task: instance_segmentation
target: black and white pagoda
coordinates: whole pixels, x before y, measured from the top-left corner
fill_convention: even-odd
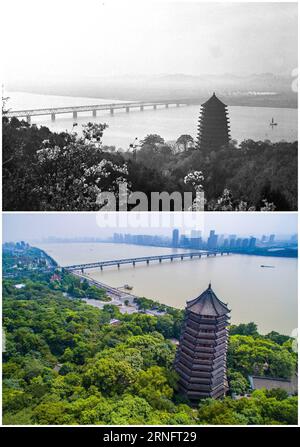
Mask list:
[[[204,398],[220,398],[224,396],[228,389],[226,371],[226,361],[228,341],[228,329],[229,315],[230,311],[226,305],[218,299],[210,285],[199,297],[187,302],[185,316],[175,361],[175,369],[179,375],[179,390],[184,394],[192,401]]]
[[[229,119],[227,106],[217,98],[214,92],[212,97],[207,101],[201,105],[199,121],[198,127],[197,146],[198,149],[205,153],[217,150],[224,146],[228,146],[230,140]]]

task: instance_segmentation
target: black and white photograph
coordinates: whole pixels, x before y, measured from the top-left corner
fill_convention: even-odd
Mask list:
[[[259,2],[243,3],[184,1],[107,1],[91,0],[87,2],[45,1],[29,0],[25,2],[13,1],[5,4],[6,19],[3,24],[5,39],[4,53],[3,122],[3,209],[7,211],[96,211],[100,210],[177,211],[195,209],[201,211],[297,211],[297,3]],[[23,46],[24,38],[31,43],[30,49]]]

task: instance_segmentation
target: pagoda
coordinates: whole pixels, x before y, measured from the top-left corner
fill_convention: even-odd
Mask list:
[[[207,101],[201,105],[198,129],[197,144],[197,148],[205,152],[219,149],[224,146],[228,146],[230,139],[229,120],[227,106],[217,98],[214,92],[212,97]]]
[[[229,320],[229,315],[230,311],[226,305],[218,299],[209,284],[208,288],[198,297],[187,302],[184,321],[181,333],[180,340],[175,360],[175,369],[179,375],[179,390],[192,401],[198,400],[204,398],[219,398],[225,396],[228,389],[226,371],[226,361],[228,341],[228,331],[227,327]]]

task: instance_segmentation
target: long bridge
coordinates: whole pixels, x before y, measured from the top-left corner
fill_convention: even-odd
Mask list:
[[[81,271],[81,273],[88,269],[93,269],[100,268],[101,271],[105,267],[117,266],[119,269],[121,265],[127,264],[131,264],[134,266],[138,263],[143,263],[145,262],[148,266],[151,261],[157,261],[160,263],[164,260],[170,260],[171,262],[175,259],[180,259],[189,258],[191,259],[198,258],[198,259],[204,256],[208,257],[213,256],[217,256],[218,253],[222,256],[225,254],[229,255],[229,252],[215,251],[198,251],[196,252],[180,253],[164,255],[138,257],[122,259],[102,261],[90,263],[72,265],[68,266],[64,266],[63,269],[67,271]]]
[[[123,109],[129,114],[130,109],[137,108],[142,111],[146,108],[152,108],[156,110],[158,106],[163,106],[167,108],[172,105],[178,107],[184,105],[188,105],[188,103],[181,100],[161,100],[163,101],[147,102],[124,102],[100,104],[62,107],[53,107],[37,109],[15,110],[8,111],[5,116],[9,117],[26,118],[29,124],[31,121],[31,117],[36,116],[50,115],[52,121],[55,121],[57,114],[73,113],[73,119],[76,120],[79,112],[92,112],[93,117],[97,117],[97,111],[104,111],[108,110],[112,116],[115,110]]]

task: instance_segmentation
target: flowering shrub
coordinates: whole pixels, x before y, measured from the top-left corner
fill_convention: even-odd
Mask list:
[[[83,127],[82,136],[78,136],[74,131],[57,134],[42,126],[30,125],[25,121],[20,121],[16,118],[9,119],[4,115],[2,119],[3,133],[2,140],[3,158],[3,209],[11,211],[38,210],[66,210],[81,211],[98,210],[102,205],[96,200],[100,193],[111,192],[118,198],[120,185],[125,183],[130,190],[139,191],[147,195],[149,205],[151,201],[151,192],[157,191],[170,193],[177,192],[182,194],[193,191],[193,198],[185,209],[219,211],[267,211],[296,209],[296,177],[297,143],[273,144],[249,141],[241,144],[240,149],[234,148],[205,156],[195,149],[176,154],[173,153],[171,148],[159,135],[149,135],[143,140],[139,150],[115,151],[115,147],[103,146],[102,139],[106,124],[87,123]],[[257,161],[257,157],[261,155],[263,148],[267,161],[272,160],[274,166],[266,172],[261,170],[260,176],[254,176],[254,171],[261,168],[262,163]]]
[[[118,195],[119,184],[127,181],[128,174],[127,165],[120,157],[102,151],[101,147],[102,143],[101,139],[104,129],[108,126],[104,124],[95,124],[89,123],[83,126],[83,137],[78,137],[77,133],[54,134],[50,133],[50,137],[33,143],[38,148],[29,156],[21,144],[15,158],[20,154],[20,166],[14,177],[10,176],[12,186],[23,197],[23,201],[30,204],[30,210],[70,210],[74,211],[87,210],[98,210],[97,197],[101,191],[111,191]],[[31,133],[35,132],[35,126],[31,126]],[[42,131],[36,128],[37,133]]]
[[[195,188],[195,190],[202,190],[203,188],[202,181],[203,183],[204,177],[201,171],[193,171],[184,177],[184,182],[185,184],[189,184]]]
[[[217,199],[217,201],[213,201],[213,200],[208,203],[208,210],[211,211],[256,211],[255,207],[247,205],[247,202],[240,200],[233,200],[232,195],[229,189],[224,189],[222,196]],[[268,203],[267,200],[263,200],[264,206],[260,208],[260,211],[275,211],[276,207],[273,203]]]

